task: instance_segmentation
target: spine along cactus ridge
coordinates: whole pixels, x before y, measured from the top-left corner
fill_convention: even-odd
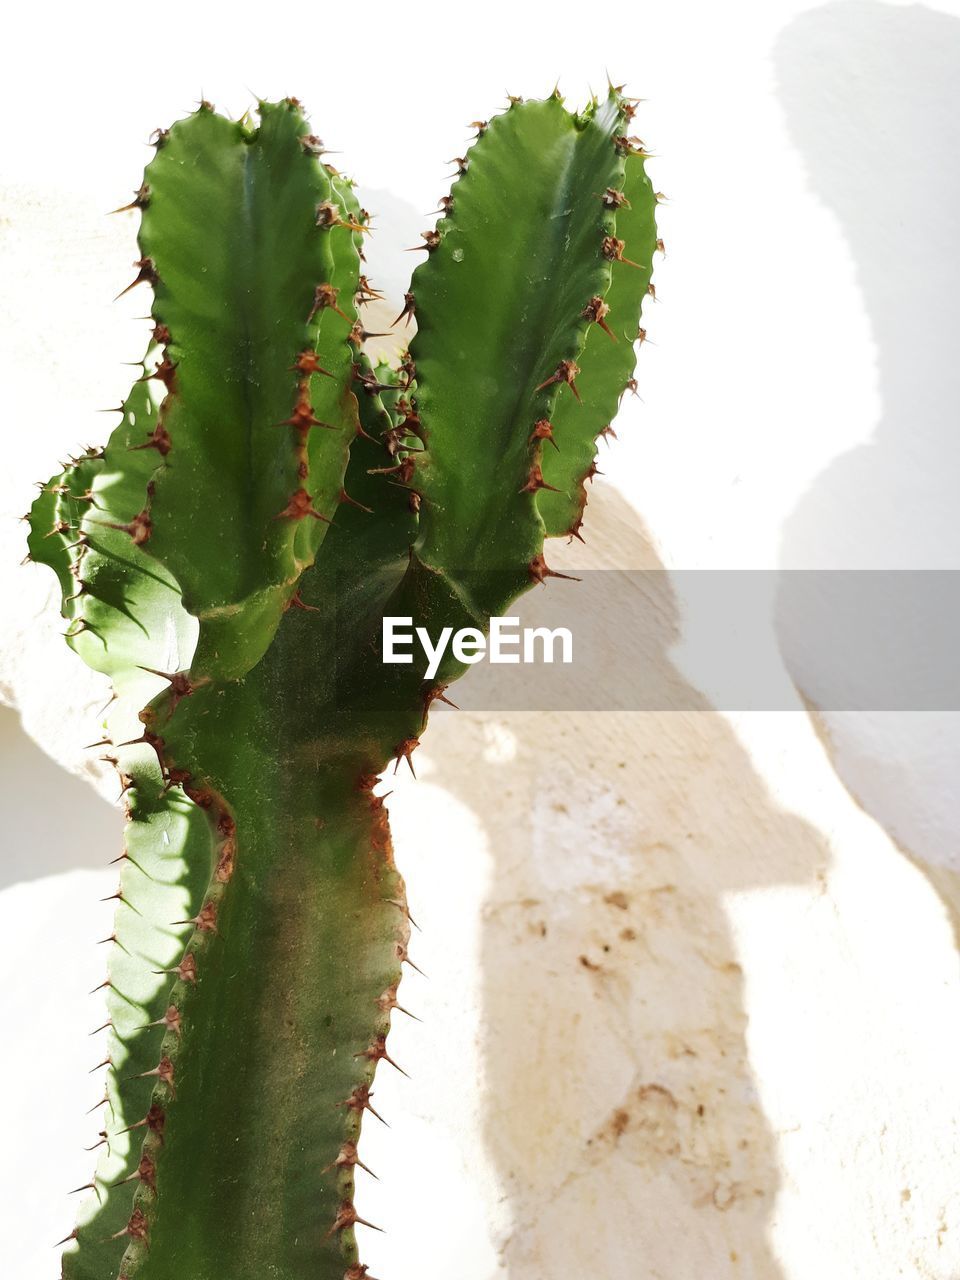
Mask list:
[[[365,354],[364,304],[378,296],[362,272],[367,219],[348,180],[330,166],[296,99],[259,104],[257,127],[219,115],[209,104],[155,136],[156,150],[132,203],[141,216],[135,284],[152,289],[152,341],[106,447],[89,449],[43,486],[30,514],[29,555],[58,574],[69,646],[113,683],[98,745],[118,772],[127,816],[105,983],[110,1018],[99,1031],[105,1083],[97,1167],[62,1258],[64,1280],[361,1280],[354,1190],[375,1073],[387,1049],[412,924],[377,781],[389,763],[412,762],[431,706],[463,670],[449,651],[435,680],[424,681],[424,664],[384,665],[378,649],[383,616],[401,614],[430,629],[485,626],[523,591],[554,576],[543,553],[545,537],[579,536],[596,446],[633,381],[641,312],[659,242],[643,144],[629,134],[634,105],[615,88],[574,115],[558,96],[518,101],[477,130],[414,275],[395,327],[413,337],[396,367],[374,367]]]

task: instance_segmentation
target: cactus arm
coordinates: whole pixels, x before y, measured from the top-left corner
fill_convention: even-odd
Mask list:
[[[596,438],[612,421],[634,372],[641,309],[649,291],[657,234],[655,216],[656,198],[644,167],[644,154],[631,152],[626,155],[623,194],[628,201],[615,210],[615,236],[624,243],[623,255],[631,262],[612,261],[611,285],[601,300],[607,310],[589,325],[583,349],[577,359],[580,369],[577,382],[582,402],[561,394],[551,410],[554,446],[542,450],[542,472],[549,486],[536,495],[547,536],[578,535],[586,502],[585,481],[593,475]]]
[[[109,1280],[118,1275],[133,1194],[127,1179],[135,1175],[141,1156],[140,1122],[149,1110],[153,1080],[144,1074],[156,1065],[155,1033],[144,1029],[165,1016],[170,980],[161,970],[177,962],[191,927],[182,922],[199,910],[211,855],[204,815],[177,789],[166,786],[155,751],[145,739],[137,713],[159,681],[145,667],[189,666],[197,625],[182,608],[176,583],[120,528],[137,514],[153,464],[137,447],[157,415],[147,383],[138,382],[122,408],[121,421],[102,454],[85,453],[45,487],[30,513],[30,557],[57,570],[69,643],[91,667],[108,675],[115,691],[102,720],[103,748],[122,782],[128,817],[120,858],[117,911],[112,935],[107,940],[106,1022],[91,1040],[91,1062],[99,1061],[106,1080],[96,1107],[101,1130],[96,1169],[64,1262],[64,1274],[74,1280]]]
[[[468,154],[465,171],[452,190],[453,206],[438,227],[439,241],[414,276],[418,331],[411,345],[418,380],[418,408],[426,434],[427,454],[417,462],[416,476],[424,501],[417,555],[427,567],[457,574],[474,568],[515,570],[517,585],[528,582],[527,568],[541,552],[543,527],[535,504],[542,444],[533,434],[536,421],[548,418],[556,396],[573,396],[572,388],[552,380],[562,360],[576,360],[588,326],[581,313],[588,299],[608,289],[611,265],[601,249],[614,224],[599,195],[609,186],[622,186],[624,159],[613,142],[623,124],[621,99],[614,95],[576,118],[555,98],[515,105],[492,122]]]
[[[348,449],[357,427],[356,402],[350,387],[353,348],[350,342],[359,260],[353,235],[299,107],[291,101],[260,107],[261,125],[255,132],[203,108],[165,133],[145,176],[140,239],[142,276],[154,287],[153,313],[164,354],[155,376],[168,388],[159,419],[163,445],[144,508],[149,520],[149,551],[177,578],[187,609],[205,622],[195,665],[202,674],[240,675],[261,656],[304,567],[311,563],[337,505]]]

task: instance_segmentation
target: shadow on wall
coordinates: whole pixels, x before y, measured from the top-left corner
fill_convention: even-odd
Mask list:
[[[0,811],[3,815],[3,854],[0,858],[0,891],[15,882],[31,880],[78,868],[102,869],[122,848],[122,814],[105,803],[86,781],[65,772],[25,734],[16,711],[0,706]]]
[[[838,218],[848,241],[876,343],[882,411],[873,439],[838,458],[818,477],[785,526],[782,559],[785,568],[959,568],[960,560],[957,478],[960,473],[960,366],[955,347],[960,325],[960,254],[957,249],[956,212],[960,205],[960,20],[919,5],[900,7],[858,0],[808,11],[784,29],[775,48],[776,75],[789,131],[802,155],[811,187]],[[924,869],[951,906],[955,928],[960,921],[960,824],[954,796],[960,761],[960,715],[943,712],[830,712],[824,689],[830,680],[805,660],[804,636],[784,620],[805,616],[811,629],[828,601],[794,598],[806,585],[786,578],[781,603],[781,644],[792,675],[810,701],[821,708],[818,720],[839,774],[859,801]],[[902,654],[905,669],[923,663],[922,639]],[[856,654],[845,665],[857,680]]]
[[[642,1277],[779,1280],[781,1273],[767,1240],[779,1180],[776,1141],[759,1106],[747,1054],[742,974],[723,907],[724,894],[764,886],[809,883],[826,872],[830,855],[816,830],[775,806],[727,723],[677,673],[666,655],[677,637],[677,618],[666,574],[655,574],[647,595],[637,593],[631,626],[623,628],[619,664],[644,652],[683,710],[654,713],[509,713],[498,718],[438,717],[430,732],[435,779],[473,809],[485,829],[494,866],[482,933],[486,1139],[510,1206],[513,1228],[502,1248],[504,1275],[638,1280]],[[660,568],[635,514],[618,494],[599,486],[590,503],[589,548],[575,551],[578,567]],[[537,592],[520,604],[524,625],[537,623]]]

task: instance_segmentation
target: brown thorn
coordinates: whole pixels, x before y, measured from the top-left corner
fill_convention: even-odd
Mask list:
[[[368,514],[373,514],[372,509],[362,504],[354,499],[346,493],[345,489],[341,488],[339,495],[339,502],[346,503]]]
[[[528,565],[528,571],[532,580],[543,585],[547,577],[553,577],[576,581],[581,581],[577,577],[555,571],[549,568],[542,553],[538,553]]]
[[[522,493],[532,493],[544,489],[556,492],[562,492],[558,488],[549,484],[544,480],[540,464],[534,461],[530,466],[526,484],[517,492]]]
[[[566,359],[559,362],[554,373],[535,388],[536,393],[555,383],[565,383],[570,387],[578,402],[582,403],[580,394],[575,384],[575,378],[580,372],[579,367],[574,360]]]
[[[415,738],[406,738],[399,743],[395,749],[394,754],[396,758],[394,773],[397,773],[401,759],[406,759],[411,773],[416,779],[415,771],[412,762],[412,754],[420,744],[419,739]]]
[[[415,294],[411,291],[404,293],[404,304],[402,309],[398,315],[392,322],[392,326],[396,326],[401,320],[405,320],[405,324],[409,325],[410,319],[415,313]]]
[[[152,261],[148,256],[137,260],[134,264],[139,270],[134,280],[119,293],[114,300],[116,301],[141,283],[145,282],[155,285],[159,279]]]
[[[605,318],[609,313],[611,307],[598,295],[594,295],[581,313],[581,317],[598,325],[609,337],[612,341],[616,342],[617,338],[606,322]]]

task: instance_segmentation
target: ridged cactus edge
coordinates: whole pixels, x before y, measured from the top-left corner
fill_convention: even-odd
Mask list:
[[[409,616],[427,629],[486,627],[522,592],[555,576],[544,555],[545,537],[579,537],[597,447],[633,377],[658,237],[643,145],[628,133],[635,106],[615,87],[575,115],[558,97],[519,101],[476,130],[394,325],[416,330],[396,368],[370,364],[362,308],[377,295],[364,274],[363,245],[370,225],[349,181],[330,165],[297,100],[260,104],[258,124],[221,117],[207,104],[161,133],[132,205],[141,215],[135,284],[152,289],[153,332],[142,368],[105,447],[86,451],[43,486],[30,514],[29,556],[57,573],[69,646],[113,684],[98,744],[118,775],[127,815],[107,969],[97,1169],[63,1255],[63,1280],[361,1280],[354,1190],[378,1063],[394,1064],[386,1046],[410,939],[410,915],[377,782],[391,763],[411,767],[432,705],[465,670],[450,654],[430,681],[423,665],[384,665],[378,646],[384,616]]]

